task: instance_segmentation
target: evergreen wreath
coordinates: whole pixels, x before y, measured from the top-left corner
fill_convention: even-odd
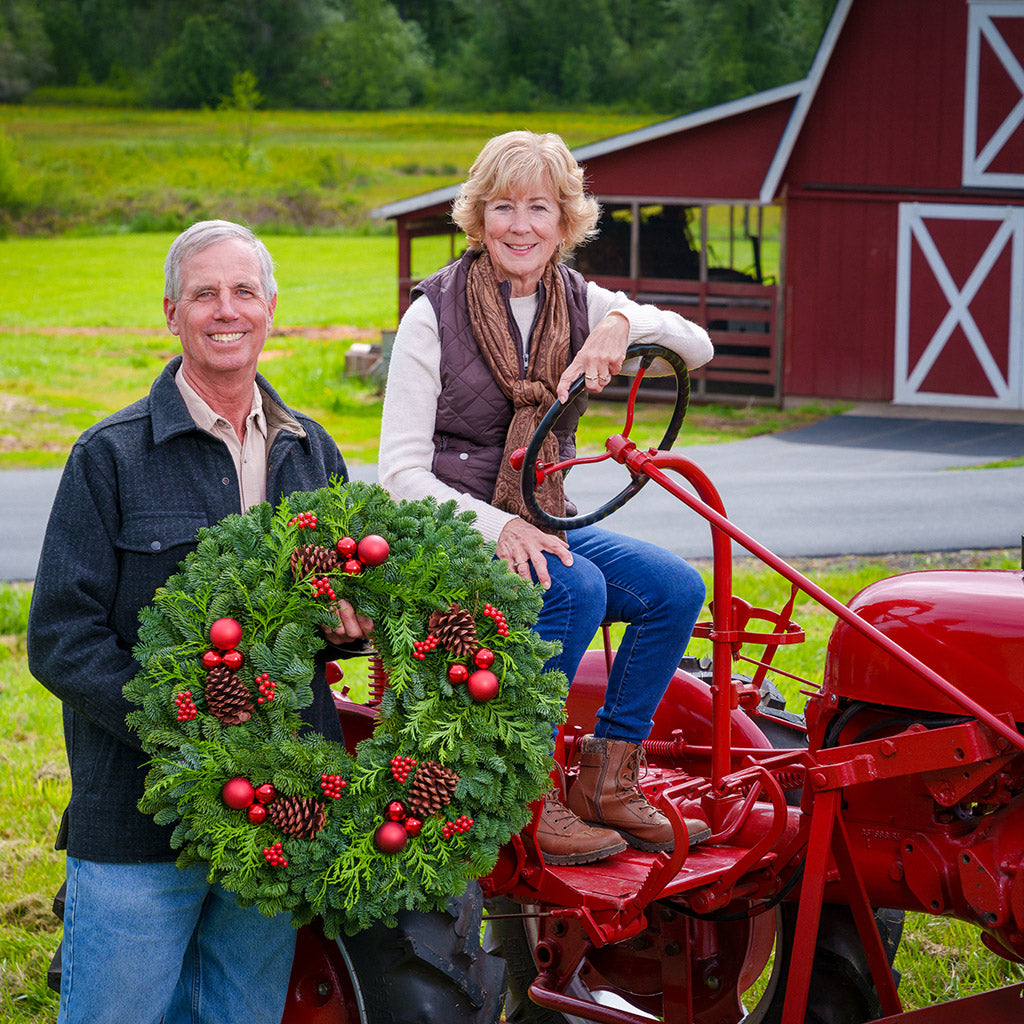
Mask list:
[[[200,531],[197,546],[141,613],[136,658],[143,669],[123,689],[138,708],[127,716],[152,758],[140,809],[162,824],[175,824],[171,841],[181,866],[207,861],[210,877],[268,916],[288,911],[297,927],[320,915],[327,934],[353,933],[380,919],[392,926],[399,909],[436,910],[495,865],[499,848],[530,819],[529,805],[547,789],[553,725],[564,717],[565,676],[542,668],[558,648],[533,632],[543,593],[506,568],[471,524],[475,516],[431,499],[396,504],[379,485],[332,483],[331,487],[290,495],[274,510],[266,503]],[[376,623],[372,641],[389,678],[373,733],[353,755],[302,724],[299,711],[311,703],[315,660],[326,643],[321,628],[338,624],[332,602],[343,598]]]

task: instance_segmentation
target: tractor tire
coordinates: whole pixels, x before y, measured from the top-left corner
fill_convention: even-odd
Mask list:
[[[864,1024],[881,1016],[881,1008],[851,913],[845,906],[825,905],[822,912],[804,1024]],[[488,951],[506,957],[509,987],[504,1019],[511,1024],[584,1024],[584,1018],[568,1016],[534,1004],[528,997],[529,986],[538,975],[525,919],[511,917],[488,922],[484,945]],[[741,1020],[744,1024],[777,1024],[781,1022],[797,908],[789,903],[776,909],[778,934],[776,958],[772,973],[757,1004],[748,1008]],[[876,916],[891,964],[902,932],[902,913],[882,910]],[[520,907],[509,900],[489,900],[488,907],[494,914],[515,914]],[[570,993],[586,999],[589,994],[584,985],[576,980]]]
[[[482,950],[480,939],[482,899],[478,883],[472,882],[464,896],[451,899],[444,910],[432,913],[400,912],[396,929],[376,925],[352,937],[339,938],[358,996],[359,1016],[330,1024],[483,1024],[493,1024],[499,1019],[505,996],[505,965],[501,959]]]
[[[848,907],[840,905],[823,905],[812,971],[804,1024],[862,1024],[882,1017],[882,1010],[852,914]],[[796,904],[788,904],[781,908],[781,938],[776,956],[779,960],[760,1001],[744,1019],[745,1024],[779,1024],[783,1012],[797,912]],[[903,912],[883,909],[876,912],[875,917],[891,967],[902,934]]]

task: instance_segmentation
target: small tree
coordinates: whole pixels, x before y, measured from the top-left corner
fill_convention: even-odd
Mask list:
[[[250,161],[255,130],[255,110],[263,101],[263,95],[258,91],[256,76],[250,71],[246,70],[237,73],[232,77],[231,93],[222,97],[219,106],[220,110],[237,112],[240,129],[240,141],[238,149],[239,168],[244,169]]]

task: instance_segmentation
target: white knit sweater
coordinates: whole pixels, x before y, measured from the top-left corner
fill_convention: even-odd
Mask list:
[[[456,499],[460,511],[472,510],[477,515],[476,525],[486,540],[495,540],[512,515],[443,483],[432,472],[436,410],[440,391],[440,339],[436,316],[429,299],[422,295],[413,302],[401,320],[392,349],[382,416],[378,470],[379,480],[396,501],[434,496],[439,502]],[[591,331],[608,313],[619,312],[629,320],[629,343],[657,342],[681,355],[690,370],[710,360],[714,351],[706,330],[674,313],[631,301],[621,292],[612,292],[591,282],[587,287],[588,318]],[[527,338],[536,313],[538,295],[512,299],[512,307],[522,338]],[[636,372],[636,366],[626,365],[622,372]]]

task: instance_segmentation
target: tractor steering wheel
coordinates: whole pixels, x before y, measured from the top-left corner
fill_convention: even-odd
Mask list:
[[[557,423],[565,408],[574,401],[584,388],[585,379],[582,374],[570,387],[567,403],[555,401],[540,422],[526,449],[521,472],[521,488],[524,501],[538,523],[552,530],[567,530],[590,525],[603,519],[622,506],[642,488],[649,478],[645,476],[634,476],[629,484],[615,496],[592,512],[573,516],[553,516],[541,508],[535,493],[538,484],[536,462],[545,439]],[[627,433],[632,420],[639,379],[656,358],[662,359],[672,367],[676,380],[676,398],[671,418],[661,442],[657,446],[658,450],[668,450],[674,442],[685,416],[689,395],[689,378],[687,369],[681,356],[659,344],[643,343],[629,346],[625,358],[640,357],[641,363],[637,381],[632,388],[627,405]],[[593,459],[576,459],[560,465],[565,469],[570,465],[590,461],[599,461],[610,456],[606,455]]]

